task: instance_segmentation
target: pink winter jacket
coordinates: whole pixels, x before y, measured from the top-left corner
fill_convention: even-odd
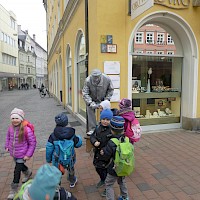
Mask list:
[[[36,147],[36,138],[34,134],[30,128],[26,126],[24,128],[27,132],[24,136],[23,141],[22,141],[19,143],[18,141],[19,127],[16,127],[14,132],[14,127],[11,125],[8,129],[6,137],[5,149],[8,148],[11,156],[17,158],[24,158],[25,156],[32,157]],[[14,139],[15,137],[15,141]]]

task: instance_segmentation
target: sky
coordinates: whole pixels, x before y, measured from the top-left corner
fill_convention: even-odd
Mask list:
[[[43,0],[0,0],[0,4],[8,11],[10,11],[10,10],[16,15],[17,19],[17,24],[22,26],[21,27],[22,31],[28,30],[29,35],[33,38],[33,34],[37,35],[36,36],[36,42],[46,50],[47,50],[46,21],[46,12],[43,5]]]

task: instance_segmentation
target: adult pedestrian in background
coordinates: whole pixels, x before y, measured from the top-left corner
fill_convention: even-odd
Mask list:
[[[87,120],[88,126],[88,130],[87,135],[90,136],[93,132],[95,130],[96,124],[96,117],[95,112],[99,105],[102,101],[106,100],[110,101],[111,98],[113,94],[114,89],[110,77],[103,73],[98,69],[94,69],[91,73],[86,79],[82,91],[83,98],[86,104]]]

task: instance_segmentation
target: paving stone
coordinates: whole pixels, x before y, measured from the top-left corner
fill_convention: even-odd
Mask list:
[[[156,173],[152,174],[153,177],[158,180],[162,179],[166,177],[166,175],[161,173]]]
[[[92,193],[97,192],[97,189],[95,185],[91,186],[88,186],[84,188],[87,194],[88,193]]]
[[[80,126],[82,125],[80,122],[76,121],[72,122],[69,122],[69,123],[71,127]]]
[[[153,189],[146,183],[139,183],[141,184],[137,184],[137,188],[138,187],[140,191],[145,191]]]

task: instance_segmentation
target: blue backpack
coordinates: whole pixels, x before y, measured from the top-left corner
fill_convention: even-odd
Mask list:
[[[55,149],[54,154],[55,160],[58,164],[62,165],[65,169],[73,167],[75,162],[75,156],[74,143],[73,138],[69,140],[66,140],[68,139],[55,141],[54,142]]]

